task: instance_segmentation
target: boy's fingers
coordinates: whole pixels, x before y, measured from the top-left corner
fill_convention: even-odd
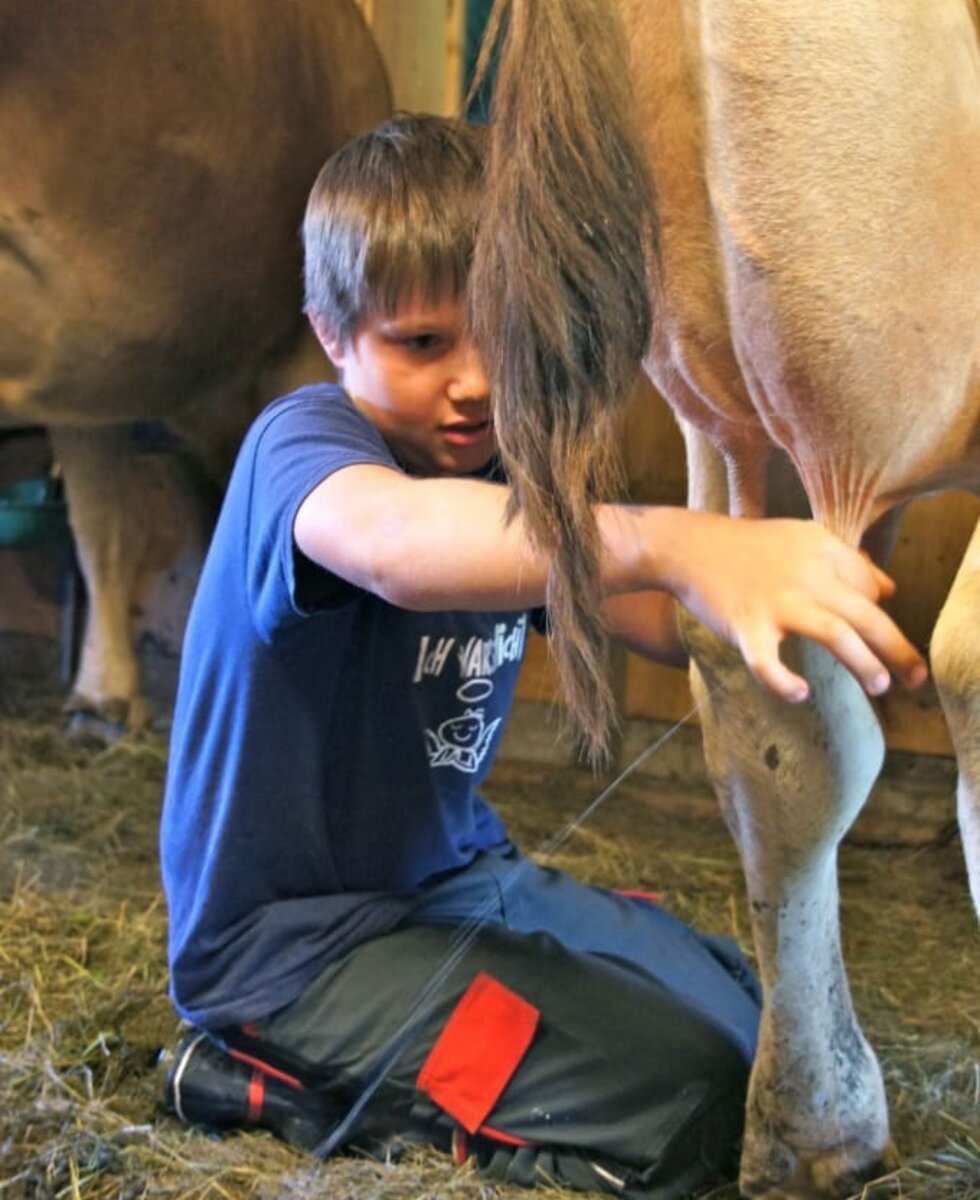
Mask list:
[[[782,699],[793,704],[801,703],[809,697],[809,685],[803,677],[789,670],[776,654],[774,658],[769,656],[761,657],[754,655],[750,658],[746,656],[746,662],[751,674],[765,688]]]
[[[924,659],[904,635],[888,614],[875,604],[856,594],[845,598],[841,605],[839,618],[846,626],[850,634],[860,642],[865,653],[857,652],[859,658],[871,657],[886,677],[890,670],[907,687],[918,687],[925,679],[928,673]],[[851,655],[856,649],[850,635],[837,633],[842,639],[841,661],[853,670]],[[870,687],[865,685],[870,694],[877,695],[887,689],[888,679],[884,678],[884,687],[880,679]],[[854,670],[855,675],[865,683],[865,676],[861,670]],[[824,642],[832,652],[837,653],[834,645]]]
[[[850,671],[869,695],[876,696],[885,692],[890,684],[890,676],[887,669],[862,638],[844,619],[828,615],[825,611],[815,610],[810,621],[802,614],[794,622],[793,633],[822,645]],[[787,668],[778,657],[778,643],[769,653],[761,654],[755,649],[752,659],[747,659],[750,670],[763,684],[782,697],[792,702],[799,702],[807,697],[808,689],[804,679]]]
[[[888,690],[891,683],[890,671],[854,627],[841,617],[829,622],[825,635],[817,639],[854,675],[868,695],[879,696]]]
[[[886,597],[892,596],[896,590],[896,585],[893,579],[873,562],[870,558],[866,556],[866,562],[878,586],[880,595]]]
[[[835,565],[838,578],[872,600],[889,597],[895,593],[896,587],[894,580],[873,562],[868,554],[847,548],[846,556],[838,558]]]
[[[918,687],[927,676],[927,665],[890,618],[877,605],[855,593],[843,606],[844,611],[834,613],[821,606],[797,606],[791,628],[779,631],[774,627],[742,637],[741,647],[747,666],[756,679],[774,693],[791,702],[799,702],[809,695],[806,681],[787,667],[779,658],[779,645],[784,635],[792,633],[821,644],[851,672],[869,695],[878,696],[886,692],[891,682],[890,669],[908,687]]]
[[[810,689],[806,679],[792,670],[782,661],[779,651],[783,635],[775,625],[765,623],[743,630],[738,645],[744,661],[751,675],[765,688],[789,703],[801,703],[809,697]]]

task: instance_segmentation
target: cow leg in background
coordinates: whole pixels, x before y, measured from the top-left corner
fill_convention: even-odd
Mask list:
[[[49,430],[55,456],[63,472],[69,515],[78,559],[87,590],[87,613],[80,660],[66,710],[73,715],[73,727],[77,733],[88,727],[103,739],[144,724],[147,713],[132,642],[132,613],[139,567],[150,532],[140,518],[140,486],[137,456],[128,426],[82,427],[61,426]]]
[[[759,1047],[750,1084],[740,1181],[744,1195],[776,1200],[849,1195],[893,1160],[885,1095],[877,1059],[861,1032],[852,1006],[840,944],[837,847],[866,800],[884,759],[884,740],[872,707],[855,679],[819,646],[799,639],[784,646],[783,653],[810,681],[811,700],[796,707],[769,694],[751,678],[737,652],[688,617],[683,630],[692,658],[692,687],[701,709],[706,765],[742,859],[764,998]],[[693,506],[724,511],[729,506],[726,478],[720,457],[702,436],[685,427]]]
[[[104,743],[145,723],[148,713],[134,648],[134,617],[148,617],[146,629],[165,653],[178,654],[187,608],[213,522],[216,498],[212,484],[182,450],[168,444],[161,454],[138,444],[130,425],[92,427],[56,426],[49,430],[54,453],[63,471],[71,524],[88,596],[88,608],[80,661],[67,707],[72,735]]]
[[[931,661],[933,673],[956,752],[959,772],[958,793],[958,816],[974,904],[980,917],[980,624],[977,619],[980,612],[980,528],[978,524],[938,620],[931,641]]]

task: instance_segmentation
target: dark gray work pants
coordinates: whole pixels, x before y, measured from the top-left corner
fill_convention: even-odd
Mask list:
[[[371,1127],[474,1153],[487,1175],[522,1184],[546,1177],[564,1185],[658,1200],[679,1200],[734,1170],[761,1003],[757,983],[734,943],[695,932],[649,900],[594,889],[523,859],[513,847],[502,847],[427,892],[402,926],[331,963],[292,1005],[249,1027],[246,1049],[291,1067],[344,1108],[356,1100],[398,1040],[404,1044],[363,1112]]]

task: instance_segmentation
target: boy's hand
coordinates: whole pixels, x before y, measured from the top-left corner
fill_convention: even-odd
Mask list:
[[[819,642],[852,672],[869,694],[877,697],[889,688],[891,671],[909,687],[919,686],[928,674],[924,660],[877,602],[895,592],[894,582],[865,557],[813,521],[733,519],[697,512],[698,525],[688,540],[674,593],[692,614],[739,649],[752,675],[771,691],[794,703],[806,700],[810,690],[805,679],[788,669],[779,658],[780,642],[793,633]]]

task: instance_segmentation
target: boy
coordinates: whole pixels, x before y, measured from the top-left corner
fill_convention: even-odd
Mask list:
[[[344,148],[326,164],[311,194],[304,226],[308,315],[341,383],[303,389],[274,403],[258,418],[239,455],[187,628],[162,825],[163,876],[170,910],[171,991],[180,1014],[202,1031],[181,1045],[168,1080],[169,1101],[182,1116],[214,1124],[238,1120],[233,1090],[239,1070],[250,1115],[304,1146],[399,1135],[471,1152],[491,1175],[527,1184],[541,1177],[613,1194],[682,1197],[732,1168],[759,1015],[758,986],[734,945],[692,931],[654,904],[593,889],[523,860],[478,790],[498,746],[530,623],[539,623],[549,563],[527,543],[520,520],[504,523],[508,493],[496,469],[488,382],[464,324],[463,300],[480,186],[482,134],[464,123],[401,115]],[[790,697],[802,683],[777,661],[779,637],[847,622],[835,652],[872,690],[881,688],[884,661],[910,675],[922,672],[915,653],[873,601],[890,585],[857,555],[809,522],[742,523],[682,510],[599,507],[609,624],[639,650],[682,663],[671,592],[683,594],[701,618],[758,656],[760,678]]]

